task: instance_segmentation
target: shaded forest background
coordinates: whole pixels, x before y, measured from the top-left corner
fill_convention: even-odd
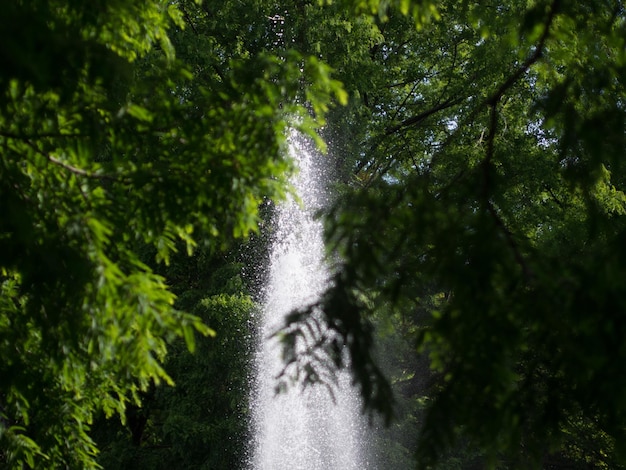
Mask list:
[[[616,469],[626,467],[626,275],[624,165],[626,146],[626,12],[622,2],[385,0],[288,1],[36,0],[3,5],[0,29],[0,465],[9,468],[245,468],[247,458],[250,368],[274,206],[289,192],[288,179],[294,168],[285,151],[286,130],[295,127],[315,140],[336,177],[328,184],[334,201],[323,214],[333,281],[316,306],[291,314],[284,328],[287,349],[300,343],[313,309],[321,311],[329,332],[287,369],[313,381],[344,365],[337,350],[347,349],[354,381],[372,421],[372,468],[477,468]]]

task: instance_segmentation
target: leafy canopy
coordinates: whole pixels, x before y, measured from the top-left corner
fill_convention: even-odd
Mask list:
[[[401,2],[338,2],[345,6],[384,12],[369,22],[369,41],[351,41],[366,30],[346,13],[342,44],[354,46],[350,54],[326,37],[333,30],[316,30],[319,53],[333,65],[352,96],[348,106],[331,113],[327,133],[340,144],[335,155],[345,164],[347,188],[327,215],[329,247],[338,257],[333,282],[318,306],[330,328],[340,335],[321,335],[316,349],[293,368],[342,366],[338,350],[347,345],[355,380],[360,386],[367,406],[391,414],[391,388],[375,358],[373,328],[387,317],[410,319],[414,326],[403,331],[414,343],[414,354],[427,356],[436,374],[428,390],[418,460],[423,467],[431,465],[462,437],[493,456],[507,455],[514,461],[537,465],[548,452],[573,447],[583,461],[613,468],[624,465],[626,424],[624,322],[624,171],[623,160],[626,141],[626,16],[621,1],[575,3],[555,1],[488,3],[441,1],[411,3]],[[311,323],[310,309],[292,314],[285,329],[293,346]],[[433,12],[428,22],[407,14],[414,8],[423,15]],[[585,449],[589,440],[599,447],[597,454]],[[325,352],[328,362],[316,360]]]
[[[136,0],[83,2],[39,0],[7,4],[0,20],[0,193],[0,377],[0,463],[11,467],[56,468],[94,468],[97,450],[88,433],[95,412],[122,415],[128,404],[139,402],[139,393],[152,383],[173,382],[162,366],[169,341],[182,336],[193,350],[195,333],[215,334],[201,319],[173,308],[175,298],[161,276],[156,275],[140,255],[148,245],[156,251],[156,261],[166,263],[181,244],[190,254],[199,243],[217,250],[257,229],[259,205],[266,198],[282,198],[291,164],[283,156],[284,131],[292,115],[301,115],[300,126],[311,134],[316,123],[296,101],[304,73],[308,80],[303,92],[317,113],[319,123],[333,93],[341,97],[338,83],[330,78],[326,65],[289,51],[289,59],[270,50],[269,5],[254,1],[242,6],[239,2]],[[237,29],[216,20],[221,15],[248,23]]]

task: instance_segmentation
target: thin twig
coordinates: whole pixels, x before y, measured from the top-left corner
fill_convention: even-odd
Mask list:
[[[55,138],[87,138],[92,137],[88,134],[74,133],[67,133],[55,132],[32,134],[24,134],[5,131],[0,130],[0,137],[4,137],[18,140],[27,141],[40,139]]]
[[[67,163],[45,152],[39,148],[32,141],[26,141],[27,144],[37,153],[45,158],[52,163],[65,169],[76,175],[93,179],[116,181],[123,181],[123,178],[117,175],[101,174],[94,173],[74,166]]]

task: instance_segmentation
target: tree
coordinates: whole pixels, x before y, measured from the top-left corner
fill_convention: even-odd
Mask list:
[[[217,250],[257,229],[259,204],[265,199],[283,197],[290,165],[281,149],[292,115],[302,115],[298,125],[311,134],[316,122],[295,99],[301,92],[310,102],[320,122],[333,93],[341,98],[341,89],[322,62],[293,53],[274,54],[269,47],[268,5],[258,1],[240,2],[136,0],[84,2],[55,1],[12,2],[3,12],[0,31],[0,207],[0,357],[0,462],[8,467],[94,468],[97,449],[88,432],[95,413],[124,416],[127,405],[139,403],[141,393],[157,382],[173,383],[162,366],[169,342],[180,336],[193,351],[196,333],[215,334],[200,318],[174,308],[175,297],[164,281],[139,255],[149,245],[156,251],[156,261],[167,264],[180,243],[190,254],[199,243]],[[218,9],[234,22],[227,27],[215,13]],[[238,20],[250,22],[242,29],[232,27]]]
[[[126,469],[193,468],[224,469],[243,468],[247,455],[250,389],[249,380],[253,349],[254,312],[258,308],[246,293],[247,289],[240,275],[241,266],[222,254],[211,256],[204,250],[199,250],[191,257],[178,254],[163,273],[178,297],[176,306],[197,316],[216,330],[216,338],[198,340],[194,355],[188,351],[182,339],[170,345],[164,368],[177,385],[152,387],[142,395],[142,406],[129,406],[126,410],[126,421],[123,426],[118,420],[98,419],[91,432],[101,451],[97,461],[105,468]]]
[[[319,41],[321,55],[334,66],[352,94],[348,108],[335,110],[329,119],[328,134],[341,138],[341,157],[354,174],[350,188],[327,214],[327,240],[338,259],[332,284],[317,307],[334,333],[319,337],[318,349],[289,367],[336,367],[344,364],[338,352],[345,346],[350,351],[351,367],[368,407],[392,413],[390,386],[374,356],[374,323],[393,315],[409,318],[416,328],[404,332],[415,342],[415,353],[426,356],[437,375],[429,390],[419,447],[418,463],[427,468],[462,438],[496,458],[538,466],[547,455],[559,451],[597,468],[619,468],[626,465],[624,433],[626,429],[624,322],[624,212],[624,175],[626,68],[624,44],[626,17],[621,2],[566,3],[554,1],[475,4],[470,2],[417,2],[411,18],[400,14],[409,9],[409,2],[398,2],[396,9],[383,10],[384,18],[367,20],[374,39],[356,51],[357,64],[323,51],[328,41]],[[310,309],[292,314],[285,329],[293,346],[311,320]],[[430,21],[422,21],[419,12],[429,12]],[[314,359],[326,352],[326,364]],[[376,72],[351,75],[355,69]]]

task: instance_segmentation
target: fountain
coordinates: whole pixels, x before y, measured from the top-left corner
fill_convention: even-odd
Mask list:
[[[256,360],[256,387],[252,401],[252,424],[254,439],[250,465],[253,470],[361,470],[367,468],[363,447],[365,426],[359,412],[360,406],[357,391],[350,386],[350,381],[346,374],[340,373],[334,395],[335,403],[325,387],[315,386],[301,390],[297,385],[280,394],[275,393],[276,379],[283,367],[278,340],[270,335],[282,325],[285,316],[291,311],[314,302],[327,284],[328,272],[324,264],[324,251],[321,222],[312,216],[324,203],[324,192],[321,186],[322,172],[317,154],[305,138],[294,131],[289,138],[289,151],[300,169],[292,182],[301,201],[290,199],[278,207],[276,232],[272,244],[268,284],[266,289],[264,309]]]

